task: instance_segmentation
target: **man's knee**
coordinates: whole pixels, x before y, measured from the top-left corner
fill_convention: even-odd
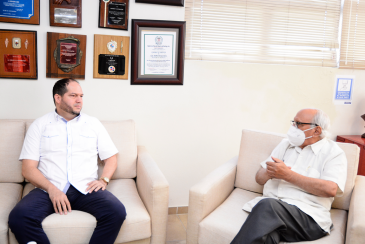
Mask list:
[[[280,241],[280,235],[278,231],[274,231],[270,233],[266,236],[266,239],[265,244],[278,244]]]
[[[104,213],[109,216],[104,216],[115,222],[115,224],[120,224],[121,226],[126,218],[126,210],[124,205],[116,198],[115,199],[115,200],[109,202],[108,211]]]
[[[264,209],[270,208],[271,209],[280,204],[279,201],[279,200],[271,198],[265,198],[258,202],[254,208],[254,209],[262,211]]]
[[[17,228],[22,228],[23,224],[24,226],[25,221],[27,218],[26,213],[27,215],[27,211],[26,210],[16,206],[10,213],[9,216],[8,224],[10,229],[14,232]]]
[[[116,204],[113,209],[114,214],[115,214],[117,220],[118,218],[119,222],[121,226],[122,224],[126,218],[126,210],[124,206],[120,201],[119,204]]]

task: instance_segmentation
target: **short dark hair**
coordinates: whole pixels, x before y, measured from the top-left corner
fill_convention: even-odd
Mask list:
[[[55,97],[54,99],[55,94],[62,96],[68,91],[67,86],[70,82],[77,82],[78,84],[80,83],[76,80],[69,78],[65,78],[60,80],[59,80],[54,84],[53,91],[53,95],[54,105],[55,103]]]

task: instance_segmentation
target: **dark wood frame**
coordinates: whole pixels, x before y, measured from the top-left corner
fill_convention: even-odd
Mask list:
[[[5,77],[1,76],[0,77],[0,78],[11,79],[30,79],[37,80],[38,78],[38,64],[37,45],[37,31],[25,30],[18,30],[4,29],[0,29],[0,31],[5,31],[24,32],[30,32],[34,35],[34,39],[33,52],[35,56],[34,58],[35,66],[35,77],[13,76],[12,77],[6,76]],[[2,57],[0,57],[2,61],[3,62],[4,62],[4,58]],[[12,45],[10,42],[9,45]]]
[[[105,4],[104,4],[103,0],[99,0],[99,14],[98,27],[101,28],[117,29],[122,30],[128,30],[128,26],[129,10],[129,0],[124,0],[119,2],[127,3],[126,4],[126,10],[125,21],[125,25],[123,26],[107,24],[107,27],[102,26],[101,24],[104,17],[104,12],[103,10],[102,12],[102,7],[104,11],[104,8]],[[113,1],[114,0],[110,0],[110,1],[108,4]],[[102,6],[103,4],[103,8]]]
[[[132,22],[131,58],[131,85],[183,85],[184,67],[185,41],[185,35],[186,21],[172,21],[150,20],[133,19]],[[138,78],[138,64],[140,56],[139,43],[140,39],[139,32],[139,27],[169,28],[173,28],[178,29],[179,35],[177,47],[177,55],[176,78]]]
[[[184,4],[184,0],[135,0],[137,4],[138,3],[143,3],[156,4],[167,5],[178,6],[182,6],[183,8]]]
[[[30,20],[24,19],[10,18],[4,17],[0,17],[0,22],[14,23],[23,24],[39,25],[40,23],[40,0],[34,0],[34,16],[29,19]]]
[[[76,6],[77,10],[77,24],[73,24],[55,23],[54,20],[54,8],[56,7],[63,8],[67,8],[67,5],[61,5],[53,4],[53,1],[55,0],[49,0],[49,8],[50,22],[50,26],[66,27],[81,28],[82,26],[82,0],[78,0],[78,6]],[[68,8],[74,7],[74,5],[70,5]]]

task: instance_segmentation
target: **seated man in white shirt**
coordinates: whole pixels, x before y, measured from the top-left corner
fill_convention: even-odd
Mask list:
[[[330,123],[329,118],[322,111],[315,109],[304,109],[297,113],[285,139],[274,149],[270,157],[261,163],[261,167],[256,175],[256,182],[264,186],[263,197],[257,197],[243,206],[243,210],[251,212],[237,235],[231,243],[235,244],[270,243],[308,241],[316,240],[330,233],[332,222],[330,214],[331,205],[335,196],[341,196],[344,190],[347,174],[347,161],[344,151],[334,142],[326,138],[327,131]]]
[[[72,79],[63,79],[56,82],[53,88],[53,96],[56,110],[34,121],[27,132],[20,157],[22,161],[22,175],[36,187],[17,204],[9,215],[9,226],[20,244],[31,242],[42,244],[50,243],[42,227],[42,220],[53,213],[66,214],[72,210],[79,210],[89,213],[97,219],[97,225],[89,243],[100,244],[113,244],[126,217],[126,211],[123,204],[111,193],[105,189],[117,166],[116,155],[118,151],[104,127],[96,118],[80,113],[83,103],[83,93],[81,87],[77,81]],[[97,173],[98,169],[97,160],[98,155],[105,164],[100,180]]]

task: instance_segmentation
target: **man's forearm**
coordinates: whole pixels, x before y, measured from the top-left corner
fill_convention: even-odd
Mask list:
[[[265,169],[261,167],[259,171],[257,172],[256,177],[256,182],[261,185],[264,185],[270,178],[270,177],[267,173],[266,169]]]
[[[104,160],[105,165],[102,173],[101,177],[106,177],[110,179],[114,173],[117,167],[117,155],[114,155]]]
[[[320,197],[333,197],[336,195],[338,186],[337,185],[337,184],[331,181],[326,180],[307,177],[299,174],[293,171],[292,171],[291,175],[285,179],[286,181],[295,185],[301,188],[307,192]]]
[[[37,167],[39,162],[32,160],[25,159],[21,161],[23,162],[22,166],[22,175],[31,183],[38,188],[44,189],[44,190],[48,192],[55,187],[38,169]]]

